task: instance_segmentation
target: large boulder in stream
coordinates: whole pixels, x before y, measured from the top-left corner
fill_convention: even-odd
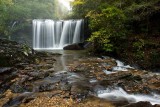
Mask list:
[[[83,50],[84,48],[84,44],[82,43],[73,43],[75,44],[68,45],[63,48],[65,50]]]

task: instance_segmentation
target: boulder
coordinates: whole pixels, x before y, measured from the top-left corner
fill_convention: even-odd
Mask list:
[[[132,103],[121,107],[156,107],[157,106],[158,107],[158,105],[155,106],[153,105],[149,102],[144,102],[140,101],[142,102]]]
[[[11,72],[12,70],[12,68],[10,67],[0,67],[0,74],[7,73]]]
[[[73,43],[75,44],[68,45],[63,48],[65,50],[83,50],[84,48],[84,44],[82,43]]]

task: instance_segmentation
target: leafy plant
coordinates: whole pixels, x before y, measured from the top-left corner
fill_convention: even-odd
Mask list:
[[[125,34],[126,34],[124,23],[126,18],[123,12],[119,9],[113,6],[108,6],[106,7],[100,7],[100,11],[90,11],[87,16],[90,20],[90,25],[89,25],[92,31],[92,34],[90,38],[89,37],[89,41],[94,42],[94,44],[100,45],[99,46],[99,48],[103,49],[105,51],[114,51],[115,41],[119,40],[123,38],[125,38]]]

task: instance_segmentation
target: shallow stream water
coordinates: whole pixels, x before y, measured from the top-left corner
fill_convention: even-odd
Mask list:
[[[62,71],[66,70],[66,66],[68,66],[68,64],[73,64],[73,62],[81,58],[87,57],[86,56],[86,51],[84,50],[75,50],[77,51],[73,50],[51,50],[53,51],[49,50],[45,50],[48,52],[57,53],[62,55],[60,55],[55,57],[56,61],[55,66],[54,64],[55,70],[56,71]]]

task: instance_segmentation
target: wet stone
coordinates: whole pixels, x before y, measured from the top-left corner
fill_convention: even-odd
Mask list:
[[[132,103],[121,107],[156,107],[149,102],[136,102],[138,103]]]
[[[16,68],[23,69],[29,65],[29,63],[19,63],[14,66],[18,67]]]
[[[12,68],[8,67],[2,67],[4,68],[0,67],[0,74],[5,73],[10,73],[12,70]]]
[[[34,93],[26,92],[24,93],[23,93],[18,96],[14,98],[12,98],[7,102],[2,106],[4,107],[14,107],[18,106],[22,103],[24,99],[32,95]]]
[[[73,98],[84,99],[89,93],[90,88],[86,86],[75,84],[76,85],[72,85],[71,90],[71,95]]]
[[[64,81],[60,81],[59,86],[60,90],[65,91],[70,91],[71,87],[71,86],[67,80],[62,80]]]
[[[56,84],[49,84],[45,83],[47,84],[41,84],[39,87],[39,92],[50,91],[56,89]]]
[[[10,88],[11,89],[13,93],[21,93],[27,91],[23,88],[24,87],[20,85],[15,83],[11,85]]]
[[[49,68],[51,69],[44,70],[44,72],[53,73],[54,72],[54,68]]]

